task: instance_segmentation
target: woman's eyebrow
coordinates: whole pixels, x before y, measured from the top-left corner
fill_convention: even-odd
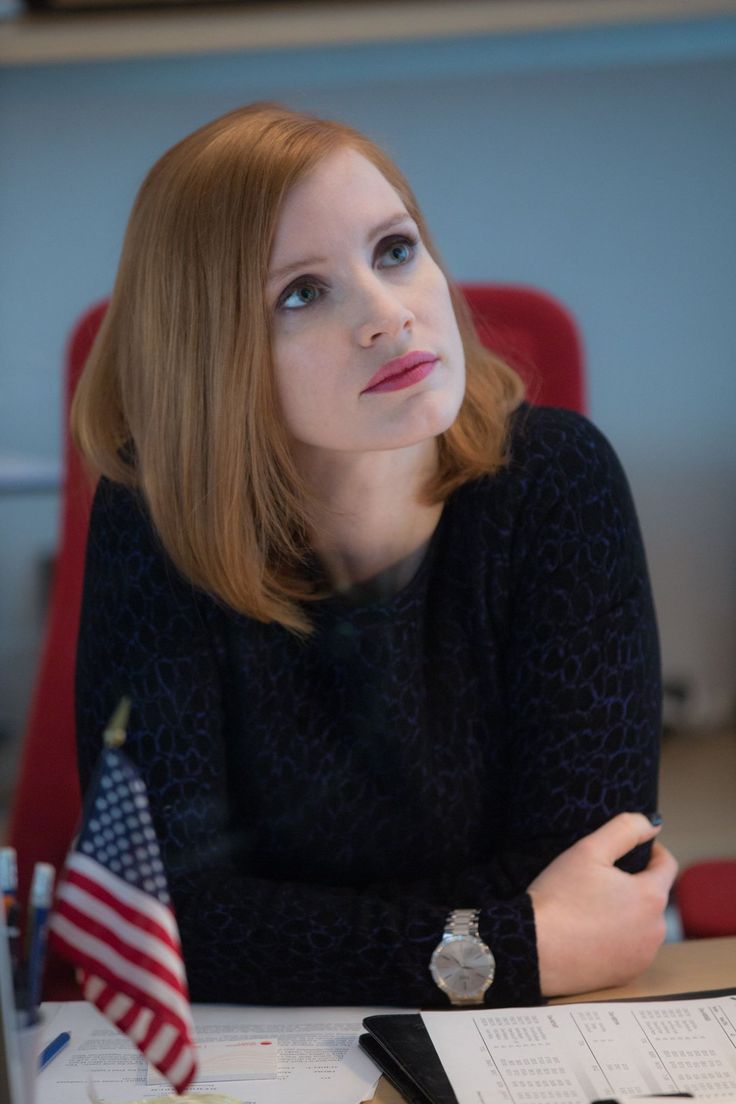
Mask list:
[[[327,263],[328,259],[322,256],[312,256],[293,261],[268,273],[268,282],[274,282],[279,281],[298,271],[304,271],[313,266]],[[413,223],[413,219],[407,211],[403,211],[390,216],[372,228],[367,236],[367,240],[371,241],[393,228],[408,221]]]

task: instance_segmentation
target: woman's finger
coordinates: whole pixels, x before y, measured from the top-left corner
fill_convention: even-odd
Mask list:
[[[633,876],[638,879],[643,877],[651,879],[660,889],[664,894],[668,894],[678,872],[678,863],[670,851],[660,843],[654,842],[650,861],[646,868]]]
[[[638,845],[652,840],[661,829],[661,825],[653,825],[646,815],[636,812],[625,812],[614,817],[599,828],[585,837],[586,846],[601,862],[612,864]]]

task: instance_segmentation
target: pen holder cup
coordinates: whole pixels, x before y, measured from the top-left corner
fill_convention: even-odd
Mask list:
[[[38,1074],[38,1064],[41,1047],[41,1040],[42,1024],[40,1021],[31,1025],[18,1028],[17,1035],[20,1064],[21,1100],[23,1104],[35,1104],[36,1092],[36,1082]]]

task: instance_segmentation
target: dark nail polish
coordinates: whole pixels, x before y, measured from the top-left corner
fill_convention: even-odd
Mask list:
[[[663,819],[662,814],[656,811],[651,813],[646,814],[652,826],[658,826],[663,823]]]

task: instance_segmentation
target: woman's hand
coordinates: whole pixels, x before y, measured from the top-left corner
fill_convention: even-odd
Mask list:
[[[625,984],[644,970],[651,962],[665,935],[664,911],[678,865],[669,851],[655,841],[648,867],[637,874],[628,874],[613,864],[635,846],[652,840],[660,831],[641,813],[622,813],[582,839],[552,861],[528,887],[535,913],[541,990],[544,996],[567,995]]]

